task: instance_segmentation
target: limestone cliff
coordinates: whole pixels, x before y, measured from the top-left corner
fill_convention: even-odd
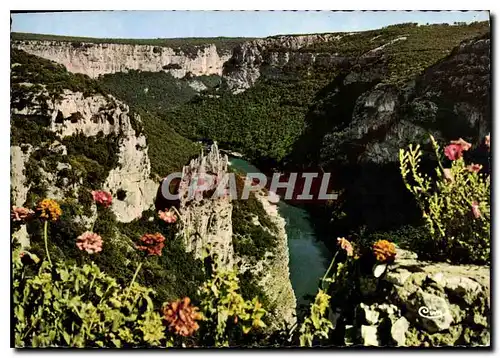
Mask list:
[[[206,254],[212,255],[218,264],[228,268],[237,268],[240,273],[250,272],[252,278],[261,286],[268,300],[271,317],[270,330],[291,326],[295,321],[295,311],[296,303],[294,293],[290,281],[287,236],[285,230],[285,221],[279,214],[276,207],[269,203],[264,193],[257,193],[257,199],[278,231],[272,233],[275,239],[275,245],[272,252],[267,252],[265,256],[257,260],[250,260],[235,253],[233,242],[233,228],[232,217],[233,205],[231,196],[227,195],[220,197],[212,195],[227,173],[228,157],[220,153],[217,144],[213,144],[207,154],[202,154],[183,168],[182,177],[179,187],[180,203],[179,210],[183,224],[185,245],[188,251],[194,251],[196,257],[202,257]],[[199,185],[208,184],[199,190],[191,190],[193,182]],[[231,182],[222,182],[224,187],[230,186]]]
[[[318,43],[337,41],[345,36],[349,36],[349,32],[341,35],[335,34],[321,34],[286,36],[278,36],[255,40],[246,42],[234,48],[232,57],[224,66],[224,70],[223,74],[227,81],[229,88],[235,93],[239,93],[252,86],[257,81],[265,67],[283,68],[285,66],[292,68],[312,66],[316,63],[329,65],[342,63],[344,58],[335,53],[326,53],[318,54],[311,52],[298,52],[299,49]]]
[[[104,74],[134,70],[149,71],[153,72],[164,71],[170,72],[175,78],[181,78],[190,72],[196,76],[216,74],[221,75],[224,62],[230,58],[231,54],[227,52],[219,54],[215,45],[207,45],[196,49],[196,52],[192,54],[168,47],[144,45],[81,43],[76,43],[56,41],[12,41],[12,47],[43,58],[48,59],[65,66],[72,73],[82,73],[94,78]]]
[[[150,179],[150,164],[145,136],[134,129],[135,124],[140,123],[140,116],[130,114],[128,106],[112,97],[98,94],[86,97],[82,93],[64,90],[59,98],[53,98],[43,90],[34,94],[38,99],[26,104],[22,109],[12,107],[12,114],[23,117],[28,121],[28,116],[42,116],[48,118],[47,133],[52,133],[54,140],[46,146],[47,154],[37,166],[36,171],[40,172],[42,182],[46,185],[47,196],[61,200],[69,192],[76,197],[82,184],[82,180],[70,184],[67,175],[78,168],[72,168],[77,164],[69,160],[66,146],[61,142],[78,134],[89,137],[116,135],[117,139],[116,146],[117,165],[108,172],[102,187],[93,189],[107,190],[115,195],[119,190],[126,196],[121,200],[114,200],[112,206],[118,221],[129,222],[141,216],[142,212],[151,206],[158,185]],[[11,157],[12,167],[11,176],[13,203],[20,206],[24,204],[30,185],[25,175],[25,165],[30,158],[31,153],[42,149],[42,145],[38,143],[33,146],[28,142],[22,144],[24,150],[18,145],[11,147]],[[52,155],[57,155],[58,161],[55,171],[50,171],[43,163]],[[31,89],[28,83],[24,88],[28,93]]]

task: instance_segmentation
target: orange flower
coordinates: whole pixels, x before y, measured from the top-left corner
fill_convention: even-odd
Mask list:
[[[174,223],[177,221],[177,217],[173,211],[169,210],[170,211],[160,211],[158,212],[159,218],[167,223]]]
[[[153,234],[144,234],[140,239],[143,245],[136,245],[137,249],[143,251],[147,252],[148,255],[152,255],[161,256],[162,254],[162,250],[164,246],[165,237],[159,233]]]
[[[373,252],[378,262],[379,261],[384,263],[385,262],[390,262],[394,260],[396,256],[395,245],[392,243],[386,240],[380,240],[376,242],[375,242],[373,246]]]
[[[93,254],[102,251],[102,243],[103,243],[102,239],[98,234],[91,232],[87,231],[78,237],[76,245],[80,250],[86,250],[89,254]]]
[[[353,256],[353,247],[351,243],[349,241],[342,237],[343,238],[337,238],[338,243],[341,247],[344,251],[345,250],[348,256]]]
[[[11,217],[12,220],[16,222],[22,221],[26,221],[32,217],[34,213],[33,211],[27,208],[22,207],[18,207],[12,206]]]
[[[38,205],[37,210],[41,218],[44,219],[55,221],[62,215],[62,211],[58,203],[55,201],[51,199],[43,199]]]
[[[170,330],[182,336],[190,336],[200,328],[196,321],[202,319],[202,315],[198,311],[197,307],[190,305],[190,297],[186,297],[183,299],[172,302],[163,307],[163,315],[168,324]]]

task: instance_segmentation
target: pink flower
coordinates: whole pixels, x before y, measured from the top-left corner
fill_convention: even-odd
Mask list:
[[[93,254],[102,251],[102,243],[103,243],[102,239],[98,234],[88,231],[78,237],[76,245],[80,250],[85,251],[90,254]]]
[[[472,211],[473,215],[476,219],[481,217],[481,213],[479,209],[479,205],[477,201],[473,201],[472,204]]]
[[[478,164],[474,164],[474,163],[472,164],[468,166],[467,165],[467,170],[469,170],[471,172],[476,172],[476,173],[480,171],[482,169],[482,165]]]
[[[472,145],[461,138],[457,139],[459,140],[454,140],[449,143],[454,144],[456,144],[461,146],[463,151],[468,151],[471,147]]]
[[[488,148],[489,151],[490,149],[490,135],[489,133],[486,137],[485,135],[485,144]]]
[[[337,238],[338,243],[341,247],[344,251],[345,250],[348,256],[353,256],[353,247],[351,243],[349,241],[342,237],[343,238]]]
[[[170,211],[160,211],[158,212],[159,218],[167,223],[174,223],[177,221],[177,217],[173,211],[169,210]]]
[[[111,205],[112,201],[112,197],[110,193],[104,191],[98,190],[100,191],[92,191],[92,195],[94,200],[95,201],[99,204],[103,205],[104,207],[108,207]]]
[[[462,153],[463,151],[467,151],[471,148],[471,144],[467,142],[461,138],[457,139],[459,140],[454,140],[450,142],[450,146],[449,144],[445,149],[445,155],[451,160],[456,160],[462,157]]]
[[[34,211],[27,208],[21,207],[17,207],[13,206],[12,208],[11,215],[11,219],[16,222],[22,221],[26,221],[34,215]]]
[[[446,181],[450,183],[452,183],[454,182],[454,178],[452,173],[451,170],[452,169],[446,168],[442,170]]]

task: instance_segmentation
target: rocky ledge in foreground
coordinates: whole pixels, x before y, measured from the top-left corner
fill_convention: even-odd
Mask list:
[[[409,251],[398,249],[396,260],[379,279],[367,277],[361,280],[361,290],[364,297],[363,302],[356,307],[354,326],[346,327],[353,337],[352,343],[376,346],[458,346],[462,345],[473,346],[490,346],[490,266],[456,265],[419,261],[416,254]]]

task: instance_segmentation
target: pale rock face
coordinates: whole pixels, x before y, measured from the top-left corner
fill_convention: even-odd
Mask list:
[[[129,222],[141,216],[142,212],[153,205],[158,184],[149,178],[151,169],[145,135],[136,133],[130,120],[141,121],[139,116],[131,117],[128,106],[120,102],[111,96],[94,95],[86,97],[81,93],[65,90],[59,100],[47,100],[47,112],[51,117],[50,129],[62,138],[81,133],[86,136],[95,136],[101,132],[105,135],[114,134],[121,136],[118,147],[118,166],[110,171],[102,189],[109,191],[115,196],[111,207],[119,222]],[[12,153],[13,158],[11,182],[16,203],[25,201],[28,188],[23,186],[24,181],[20,164],[21,158],[28,159],[21,156],[20,150],[13,146]],[[50,173],[42,173],[48,185],[48,195],[53,198],[61,200],[64,196],[63,191],[55,186],[55,176]],[[28,107],[13,112],[21,114],[37,114],[42,113],[40,103],[35,102]],[[52,151],[56,151],[65,154],[67,149],[58,142],[54,142],[50,147]],[[127,197],[122,201],[116,199],[116,192],[121,189],[125,191]],[[64,189],[72,189],[76,194],[78,186]]]
[[[156,194],[157,184],[149,178],[151,170],[150,162],[147,151],[146,137],[142,134],[137,134],[132,126],[128,105],[116,101],[111,95],[107,98],[99,95],[85,98],[82,93],[75,93],[66,90],[63,97],[60,101],[53,103],[52,129],[62,137],[74,135],[78,133],[82,133],[87,136],[94,136],[101,132],[106,135],[117,134],[121,135],[118,152],[118,167],[111,170],[104,184],[103,189],[109,191],[116,196],[117,190],[125,190],[126,196],[124,200],[114,199],[111,207],[120,222],[129,222],[141,216],[142,212],[152,206]],[[59,111],[65,119],[75,113],[81,113],[76,121],[65,120],[61,123],[55,122]],[[136,116],[132,119],[140,122],[140,117]]]
[[[372,292],[370,297],[364,296],[369,304],[361,303],[356,309],[362,313],[355,329],[367,339],[375,337],[370,333],[374,330],[379,333],[378,345],[395,344],[399,346],[418,345],[446,346],[458,344],[479,345],[489,345],[489,322],[491,318],[489,298],[490,298],[490,272],[488,266],[462,265],[453,265],[445,263],[419,261],[415,253],[397,248],[395,263],[389,266],[387,272],[377,280],[387,289],[388,295],[383,295],[384,299],[377,303]],[[386,337],[380,332],[389,330],[392,341],[381,341],[379,337]],[[376,312],[380,312],[380,319],[372,319]],[[368,291],[361,286],[362,293]],[[363,286],[366,281],[360,281]],[[462,336],[462,332],[469,332]]]
[[[177,78],[183,78],[189,71],[197,76],[214,74],[221,75],[223,63],[230,58],[230,53],[219,55],[214,44],[199,48],[195,55],[190,55],[172,48],[146,45],[106,44],[80,43],[76,46],[69,42],[45,41],[14,41],[11,46],[37,56],[54,61],[65,66],[72,73],[82,73],[94,78],[108,73],[125,72],[129,70],[136,70],[156,72],[161,71],[167,71]],[[177,65],[178,69],[174,67],[164,70],[164,66]]]
[[[26,178],[24,174],[25,165],[29,158],[34,148],[30,145],[26,145],[26,153],[18,146],[14,146],[10,147],[11,165],[11,180],[12,204],[20,208],[25,203],[29,189],[30,189],[29,185],[26,185]]]
[[[292,68],[300,66],[311,66],[315,64],[323,65],[342,62],[343,58],[333,54],[319,54],[304,52],[295,52],[295,50],[321,42],[338,41],[342,36],[331,34],[315,34],[313,35],[278,36],[255,40],[246,42],[238,46],[233,49],[233,55],[230,60],[225,66],[223,73],[230,89],[235,93],[240,93],[254,85],[261,74],[261,66],[266,65],[281,68],[285,66]]]
[[[256,198],[262,205],[272,223],[276,226],[278,232],[272,233],[276,238],[276,243],[275,252],[270,259],[265,260],[265,267],[258,281],[261,287],[264,288],[271,306],[277,307],[270,313],[277,318],[273,324],[277,327],[284,328],[283,323],[285,323],[289,326],[293,325],[296,320],[295,314],[296,310],[296,298],[290,280],[288,239],[285,229],[286,223],[285,219],[279,215],[276,205],[271,204],[266,193],[262,191],[256,193]]]
[[[234,251],[232,243],[232,205],[229,196],[212,198],[211,194],[207,193],[209,190],[191,191],[193,181],[202,185],[197,179],[212,178],[216,179],[224,177],[227,172],[228,160],[227,155],[221,155],[216,144],[214,144],[207,155],[202,154],[183,168],[181,181],[179,188],[181,218],[184,225],[184,238],[187,251],[194,252],[195,257],[201,258],[206,250],[211,254],[216,256],[216,261],[219,266],[232,268],[234,261]]]

